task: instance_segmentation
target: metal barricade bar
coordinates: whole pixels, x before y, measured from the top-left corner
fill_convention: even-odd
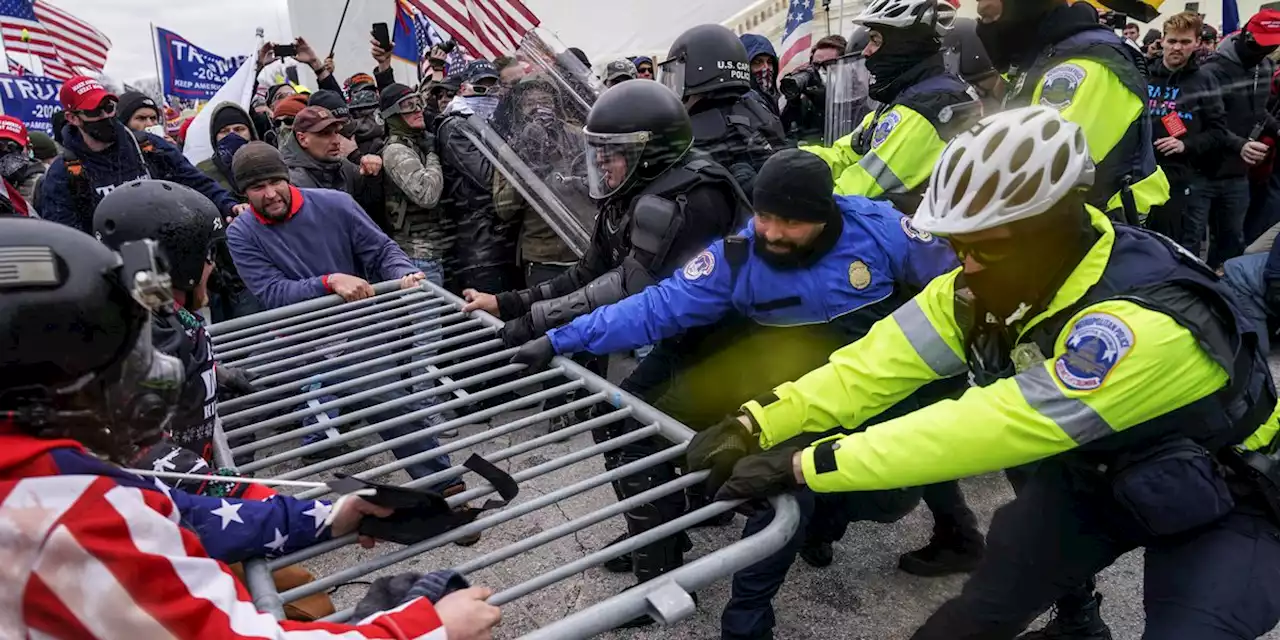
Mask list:
[[[548,509],[558,509],[564,521],[455,563],[453,570],[465,576],[540,550],[637,507],[705,481],[706,472],[686,474],[630,497],[569,515],[562,502],[659,464],[681,460],[692,430],[565,357],[557,357],[547,370],[533,371],[508,361],[517,350],[506,348],[496,336],[502,322],[486,314],[462,314],[460,298],[428,282],[407,291],[390,282],[375,285],[375,297],[347,304],[330,296],[210,326],[219,360],[267,375],[254,379],[255,392],[221,404],[214,451],[218,465],[232,467],[232,457],[257,457],[241,465],[241,471],[284,480],[322,480],[352,464],[362,464],[351,476],[413,488],[439,487],[464,478],[471,470],[453,463],[476,451],[492,463],[528,464],[509,473],[519,487],[534,482],[537,489],[464,525],[412,545],[382,544],[378,554],[281,593],[275,587],[271,571],[338,552],[357,540],[354,533],[279,557],[246,561],[246,582],[258,608],[283,618],[283,604],[368,576],[476,534]],[[524,638],[588,638],[645,613],[671,625],[695,611],[689,593],[767,557],[787,543],[799,524],[799,511],[793,497],[774,498],[775,518],[763,531],[698,558],[658,578],[554,620]],[[543,573],[517,576],[515,584],[500,585],[489,601],[497,606],[524,598],[622,554],[629,553],[735,508],[737,502],[717,502],[596,550],[561,559]],[[610,469],[590,469],[587,477],[558,486],[552,476],[654,437],[672,442]],[[477,480],[445,499],[455,509],[498,492],[487,481]],[[332,493],[326,488],[288,490],[299,499],[318,499]],[[557,431],[529,434],[529,429],[569,417],[570,423]],[[470,430],[445,443],[433,439],[460,426]],[[340,622],[351,617],[350,607],[326,619]],[[357,445],[355,452],[332,451],[341,445]],[[436,461],[439,456],[453,456],[448,467]],[[589,431],[601,440],[579,442]],[[612,426],[627,419],[633,427]]]

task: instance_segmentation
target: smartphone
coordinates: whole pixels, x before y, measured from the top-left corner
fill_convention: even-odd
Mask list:
[[[392,47],[392,43],[389,30],[387,23],[379,22],[381,23],[373,23],[371,32],[374,39],[378,42],[378,46],[385,51],[391,51]]]
[[[273,54],[278,58],[292,57],[296,56],[297,48],[295,44],[286,44],[282,45],[273,45]]]
[[[150,126],[145,129],[147,132],[162,138],[166,137],[166,126],[160,124]]]

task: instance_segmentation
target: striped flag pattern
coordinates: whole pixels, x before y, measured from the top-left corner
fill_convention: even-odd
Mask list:
[[[87,23],[60,9],[40,0],[0,0],[0,36],[8,55],[23,54],[40,60],[44,75],[63,81],[77,74],[77,67],[94,72],[102,72],[112,43],[102,33]]]
[[[429,19],[434,26],[447,34],[476,58],[491,60],[510,53],[516,49],[526,34],[539,25],[541,20],[519,0],[408,0],[416,9]]]
[[[779,76],[784,76],[809,61],[808,53],[815,40],[813,36],[815,23],[814,18],[814,8],[815,0],[790,0],[782,45]]]

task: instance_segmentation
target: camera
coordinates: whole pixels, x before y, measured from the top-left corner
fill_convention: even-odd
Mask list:
[[[789,100],[794,100],[805,94],[812,96],[819,94],[825,89],[822,78],[817,68],[810,66],[795,71],[783,77],[780,81],[779,88],[783,95]]]
[[[1113,30],[1122,31],[1128,22],[1128,16],[1123,13],[1112,11],[1100,15],[1100,22],[1104,25]]]

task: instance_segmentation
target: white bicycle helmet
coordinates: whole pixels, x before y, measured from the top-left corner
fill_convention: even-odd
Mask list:
[[[1082,129],[1051,108],[1033,106],[1010,110],[987,117],[972,128],[955,136],[940,155],[922,202],[913,219],[914,226],[920,230],[942,235],[970,233],[1033,217],[1048,210],[1072,191],[1093,186],[1096,171]]]
[[[907,28],[920,24],[932,25],[939,35],[945,34],[955,24],[956,10],[947,0],[873,0],[870,4],[851,21],[856,25],[878,25],[899,28]]]

